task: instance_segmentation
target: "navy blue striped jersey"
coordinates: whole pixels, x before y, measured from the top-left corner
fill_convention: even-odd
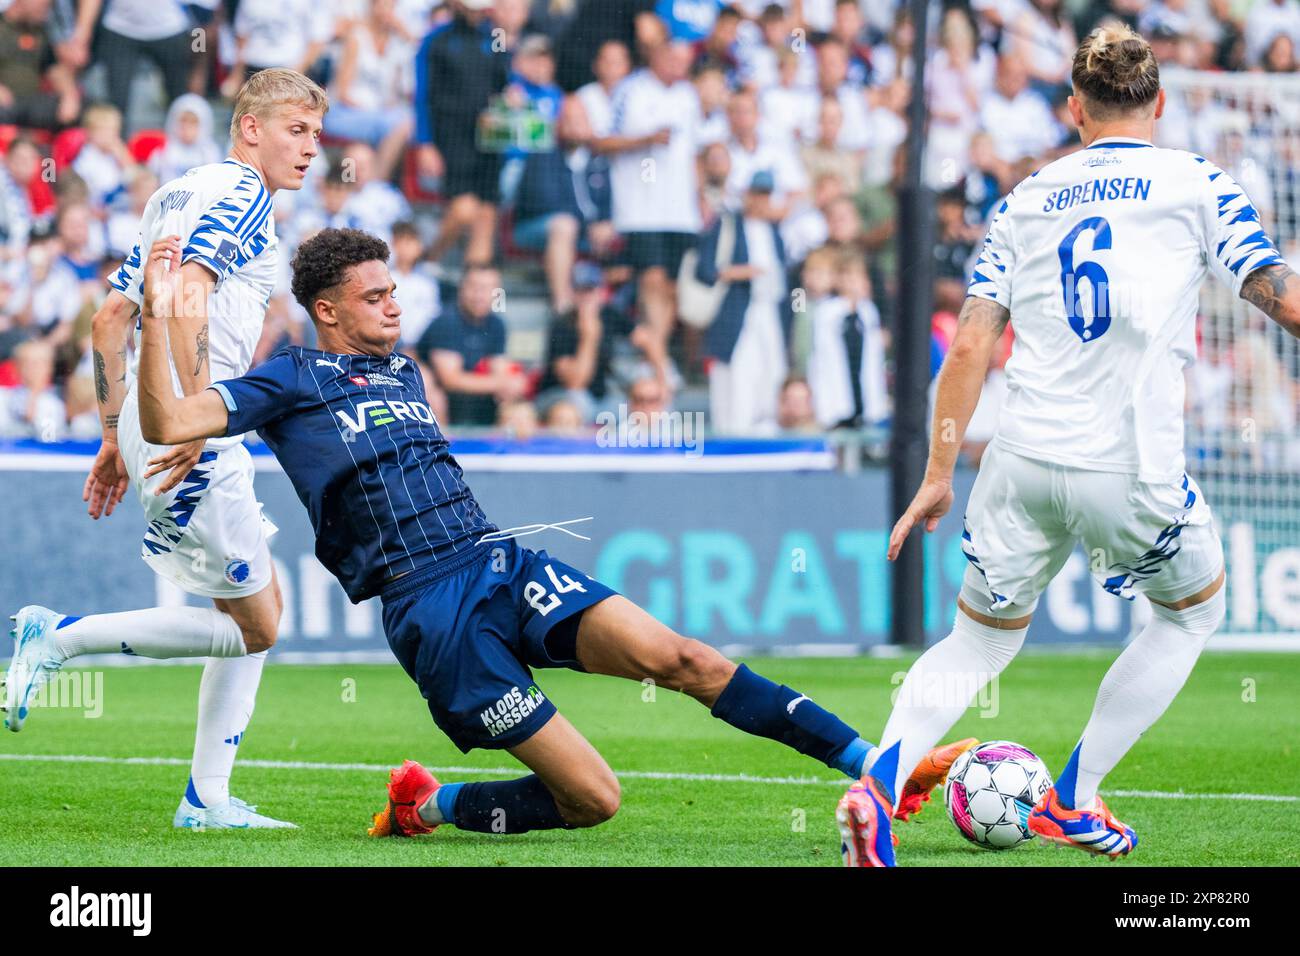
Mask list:
[[[344,355],[291,346],[281,350],[246,375],[211,385],[221,394],[229,414],[227,435],[256,430],[275,454],[307,510],[315,533],[317,558],[338,579],[354,604],[379,593],[387,582],[411,572],[458,565],[472,559],[480,536],[495,530],[473,496],[426,399],[421,374],[413,361],[396,353],[386,356]]]

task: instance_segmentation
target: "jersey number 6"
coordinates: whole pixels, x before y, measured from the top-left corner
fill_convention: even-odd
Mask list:
[[[1102,266],[1095,261],[1074,262],[1074,247],[1081,233],[1088,229],[1093,232],[1092,251],[1111,250],[1112,240],[1110,225],[1105,218],[1091,217],[1080,222],[1067,234],[1058,247],[1065,314],[1072,330],[1084,342],[1092,341],[1104,335],[1111,323],[1112,314],[1108,276]],[[1079,283],[1086,279],[1090,285],[1094,314],[1090,317],[1084,314]]]

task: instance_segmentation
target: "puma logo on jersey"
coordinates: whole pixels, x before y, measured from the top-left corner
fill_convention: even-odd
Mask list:
[[[434,415],[427,405],[414,401],[408,402],[395,400],[383,401],[373,400],[360,403],[355,407],[356,418],[341,409],[335,413],[342,423],[355,433],[365,432],[369,425],[382,426],[408,419],[412,419],[425,424],[435,424]]]
[[[314,363],[318,367],[324,366],[325,367],[331,367],[343,374],[344,370],[336,361],[317,358]]]

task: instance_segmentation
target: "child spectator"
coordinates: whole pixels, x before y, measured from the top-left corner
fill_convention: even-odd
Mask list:
[[[439,285],[422,263],[425,248],[420,233],[412,222],[404,220],[393,225],[391,244],[392,260],[391,273],[397,288],[397,297],[402,309],[400,342],[403,349],[413,349],[431,322],[438,317],[441,307]]]
[[[61,439],[66,426],[66,412],[54,386],[55,348],[47,341],[31,340],[18,345],[14,353],[20,385],[0,390],[0,434],[19,437],[33,437],[42,442],[53,442]]]
[[[174,101],[168,109],[165,123],[166,143],[150,157],[148,163],[161,185],[183,176],[190,168],[221,161],[222,153],[213,137],[213,120],[212,109],[204,98],[195,94],[185,94]]]
[[[771,199],[776,187],[774,176],[766,170],[755,173],[744,195],[741,213],[733,215],[735,237],[731,263],[720,268],[716,263],[720,224],[702,236],[696,278],[710,286],[720,281],[730,284],[714,321],[707,327],[705,350],[713,361],[709,369],[709,395],[712,429],[722,434],[755,434],[775,431],[777,395],[788,371],[785,332],[788,323],[784,248],[777,224],[779,214]]]
[[[350,181],[350,194],[346,202],[344,213],[359,228],[378,236],[386,241],[390,240],[392,227],[397,221],[408,220],[411,215],[410,205],[401,191],[377,174],[376,151],[365,143],[353,142],[345,146],[340,165],[342,178]]]
[[[0,274],[4,273],[9,264],[21,262],[36,218],[27,185],[37,176],[40,162],[40,154],[30,139],[18,137],[10,145],[3,164],[0,168]]]
[[[130,254],[139,236],[140,226],[147,204],[160,185],[158,178],[152,171],[143,167],[136,167],[131,176],[128,191],[129,207],[110,212],[106,226],[106,248],[108,253],[121,260]]]
[[[107,104],[95,104],[86,109],[82,121],[86,134],[86,140],[72,164],[72,169],[86,182],[92,207],[98,212],[104,211],[123,194],[129,172],[135,164],[122,138],[122,115],[114,106]]]
[[[865,264],[860,256],[846,256],[840,261],[837,296],[817,309],[814,315],[812,350],[808,361],[808,380],[817,384],[813,395],[817,420],[825,428],[859,428],[884,421],[890,415],[885,376],[886,336],[881,326],[879,313],[871,298],[871,287]]]

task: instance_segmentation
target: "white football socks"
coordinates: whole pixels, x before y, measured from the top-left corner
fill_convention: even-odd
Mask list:
[[[913,665],[899,690],[890,716],[878,745],[869,752],[864,766],[869,770],[879,757],[898,744],[898,756],[894,785],[895,801],[901,794],[903,785],[927,752],[938,744],[967,709],[983,687],[1006,667],[1022,646],[1028,629],[1008,630],[989,627],[974,620],[958,609],[953,630],[948,637],[929,648]]]
[[[191,769],[191,782],[201,804],[207,808],[223,804],[229,799],[229,781],[239,746],[251,718],[267,652],[263,651],[236,658],[210,658],[205,665],[200,687],[195,745]]]
[[[238,657],[247,654],[242,634],[234,618],[214,608],[178,606],[85,616],[54,632],[55,646],[65,659],[89,653],[121,653],[159,659],[185,657]]]
[[[1101,780],[1118,763],[1144,733],[1163,714],[1184,685],[1209,637],[1217,630],[1225,615],[1225,589],[1221,587],[1212,598],[1179,612],[1151,603],[1152,620],[1113,663],[1100,685],[1093,712],[1080,740],[1073,798],[1075,809],[1093,809]]]

